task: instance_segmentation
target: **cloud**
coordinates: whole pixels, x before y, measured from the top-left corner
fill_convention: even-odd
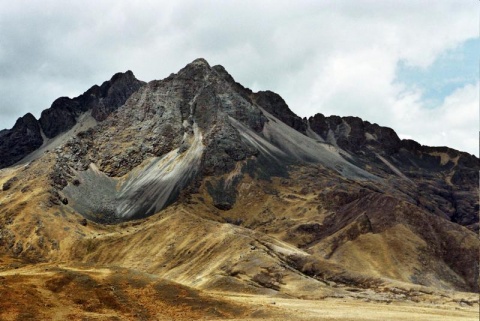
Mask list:
[[[418,87],[422,87],[422,98],[428,107],[435,107],[440,105],[445,98],[450,95],[456,90],[468,84],[475,84],[478,80],[478,69],[474,67],[478,64],[478,53],[480,49],[480,40],[477,38],[464,42],[451,50],[447,50],[437,57],[433,63],[427,68],[409,67],[402,60],[397,64],[396,79],[395,81],[411,88]]]
[[[441,54],[478,35],[478,15],[467,2],[461,5],[456,1],[398,1],[394,2],[364,1],[244,1],[71,1],[67,3],[53,0],[38,2],[20,0],[4,4],[0,8],[0,122],[0,128],[11,127],[17,118],[29,111],[37,115],[59,96],[75,96],[111,77],[114,73],[130,69],[142,80],[162,79],[198,57],[204,57],[212,64],[222,64],[239,82],[255,90],[268,89],[278,92],[296,113],[305,117],[317,113],[359,116],[367,120],[391,127],[426,144],[440,129],[429,126],[429,131],[415,131],[413,126],[403,128],[398,117],[401,109],[408,115],[411,109],[418,110],[418,116],[429,116],[426,104],[422,100],[422,88],[396,82],[397,65],[401,61],[408,67],[428,70]],[[460,140],[466,135],[459,126],[446,144],[456,148],[466,148]],[[438,115],[444,115],[442,129],[453,128],[447,118],[449,111],[446,102],[434,107]],[[478,131],[477,123],[467,132]]]
[[[424,108],[419,98],[421,94],[412,92],[399,99],[395,104],[395,116],[397,131],[401,137],[417,139],[422,144],[434,146],[451,146],[455,144],[456,148],[474,154],[478,155],[478,133],[479,111],[478,105],[479,99],[478,93],[479,83],[474,84],[468,84],[458,89],[448,96],[438,108]]]

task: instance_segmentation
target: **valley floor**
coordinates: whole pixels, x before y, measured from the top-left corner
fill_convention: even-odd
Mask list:
[[[229,298],[236,302],[240,302],[254,309],[256,308],[261,309],[267,306],[273,306],[268,309],[270,315],[266,314],[258,318],[253,318],[233,319],[242,321],[259,320],[267,320],[272,321],[277,320],[346,321],[369,320],[401,320],[410,321],[415,320],[436,321],[479,320],[479,310],[478,305],[470,307],[463,307],[450,305],[446,306],[431,305],[425,304],[411,304],[396,302],[389,303],[367,302],[349,299],[302,300],[298,299],[281,299],[255,296],[251,297],[246,297],[240,296],[234,297],[230,296]]]
[[[153,275],[119,267],[94,267],[86,265],[65,266],[54,264],[31,264],[3,258],[0,267],[0,320],[240,320],[244,321],[255,320],[342,320],[431,320],[479,320],[479,306],[474,294],[457,294],[445,299],[445,304],[426,302],[406,302],[398,301],[386,302],[370,301],[366,299],[340,298],[327,298],[320,300],[309,300],[233,293],[200,291],[172,282],[165,280]]]

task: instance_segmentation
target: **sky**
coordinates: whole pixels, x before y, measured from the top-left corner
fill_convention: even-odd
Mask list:
[[[478,155],[479,151],[479,55],[480,2],[473,0],[411,1],[407,0],[295,1],[235,1],[190,1],[106,0],[100,1],[20,0],[12,1],[0,0],[0,129],[12,127],[18,118],[29,112],[37,117],[59,96],[76,97],[95,84],[100,84],[119,71],[132,70],[138,79],[146,81],[165,78],[200,56],[213,65],[222,64],[237,81],[253,90],[271,90],[281,95],[296,114],[305,118],[320,112],[325,115],[357,116],[372,123],[393,128],[401,138],[409,138],[429,146],[447,146]]]

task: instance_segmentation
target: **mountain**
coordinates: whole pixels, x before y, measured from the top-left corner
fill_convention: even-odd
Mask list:
[[[92,87],[83,94],[73,99],[66,97],[62,97],[55,100],[50,108],[43,111],[38,122],[32,114],[28,114],[23,117],[19,118],[13,128],[9,130],[4,130],[0,132],[0,153],[2,156],[0,160],[0,168],[6,167],[12,165],[34,151],[41,147],[43,143],[74,127],[79,117],[87,112],[97,121],[102,121],[112,112],[125,103],[127,99],[131,94],[139,89],[144,83],[136,79],[131,71],[115,74],[109,81],[105,81],[100,87],[96,85]]]
[[[0,252],[11,260],[19,260],[26,273],[40,264],[61,264],[67,272],[77,271],[80,263],[91,271],[121,267],[148,279],[150,275],[202,292],[244,293],[317,299],[327,297],[385,301],[454,302],[455,293],[479,292],[478,188],[480,160],[475,156],[446,147],[427,147],[410,140],[400,140],[393,130],[358,118],[317,115],[303,119],[294,114],[279,95],[270,91],[253,92],[240,84],[221,66],[211,66],[203,59],[197,59],[170,77],[145,83],[136,79],[132,72],[119,73],[100,86],[94,86],[77,98],[59,98],[36,120],[30,113],[20,118],[12,129],[0,132],[0,247]],[[133,291],[115,280],[125,297]],[[60,301],[67,300],[63,291],[54,291]],[[90,303],[100,304],[102,293]],[[470,305],[478,305],[478,301],[462,299]],[[114,282],[103,277],[95,282]],[[50,301],[39,292],[39,300]]]

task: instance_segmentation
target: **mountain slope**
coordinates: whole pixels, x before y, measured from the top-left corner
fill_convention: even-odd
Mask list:
[[[317,298],[341,296],[380,300],[401,299],[393,289],[401,288],[406,293],[418,289],[438,298],[450,291],[478,291],[479,260],[478,219],[478,175],[480,160],[474,156],[444,147],[427,147],[408,140],[400,140],[393,130],[363,121],[359,118],[316,115],[308,119],[298,118],[277,94],[270,92],[255,93],[239,84],[220,66],[211,67],[204,59],[197,59],[176,74],[145,84],[135,79],[130,72],[114,76],[105,86],[95,87],[79,98],[59,100],[64,108],[53,108],[44,114],[60,123],[55,130],[27,115],[10,130],[0,132],[7,157],[0,171],[0,248],[3,253],[34,262],[61,262],[119,266],[150,274],[204,291],[244,291],[256,294]],[[30,145],[31,137],[47,136]],[[17,144],[23,138],[29,143]]]

